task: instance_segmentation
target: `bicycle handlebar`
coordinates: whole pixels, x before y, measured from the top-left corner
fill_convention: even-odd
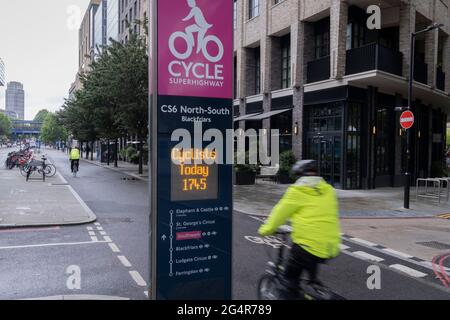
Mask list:
[[[288,235],[292,233],[292,227],[287,225],[282,225],[284,226],[280,226],[276,233],[278,235]]]

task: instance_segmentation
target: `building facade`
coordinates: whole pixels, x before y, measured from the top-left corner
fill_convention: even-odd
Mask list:
[[[107,45],[111,45],[111,39],[118,41],[119,39],[119,14],[120,10],[119,3],[120,5],[120,0],[108,0],[107,7],[107,22],[106,26],[107,32]]]
[[[102,0],[99,5],[94,16],[94,57],[98,56],[102,52],[103,48],[107,45],[107,24],[108,0]]]
[[[5,74],[5,66],[3,61],[0,57],[0,86],[4,86],[5,84],[6,79]]]
[[[450,12],[448,0],[405,1],[401,0],[370,1],[366,0],[235,0],[234,4],[235,12],[235,98],[234,102],[235,128],[254,129],[263,134],[277,128],[280,133],[280,151],[293,150],[297,158],[312,158],[318,161],[321,175],[336,187],[344,189],[366,189],[402,185],[406,165],[405,150],[405,132],[399,125],[399,108],[407,106],[407,91],[410,57],[410,33],[423,29],[435,22],[444,24],[441,28],[417,37],[415,61],[413,110],[417,120],[412,131],[412,166],[413,178],[431,176],[444,162],[445,134],[450,102]],[[381,29],[369,30],[367,8],[374,3],[381,8]]]
[[[119,40],[123,43],[127,43],[131,33],[142,35],[144,35],[144,29],[141,22],[147,17],[148,4],[146,0],[120,0],[119,9],[120,14],[119,33]]]
[[[5,106],[6,112],[11,114],[16,113],[19,120],[24,120],[24,112],[25,108],[24,103],[24,96],[23,84],[18,82],[8,82],[6,90],[5,99]]]

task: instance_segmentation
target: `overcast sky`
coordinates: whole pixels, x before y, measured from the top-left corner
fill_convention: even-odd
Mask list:
[[[67,97],[70,86],[74,80],[78,67],[78,29],[80,21],[78,11],[83,15],[90,0],[16,0],[10,1],[0,0],[0,56],[5,63],[6,81],[18,81],[24,83],[25,97],[25,119],[32,119],[39,110],[45,108],[51,111],[58,110]],[[5,87],[0,87],[0,108],[5,109]]]

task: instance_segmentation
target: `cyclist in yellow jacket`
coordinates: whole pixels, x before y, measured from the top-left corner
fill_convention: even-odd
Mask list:
[[[300,177],[297,182],[290,186],[283,197],[274,208],[265,224],[260,227],[259,231],[260,235],[265,236],[275,234],[278,228],[290,220],[292,229],[291,237],[293,244],[285,269],[282,291],[289,297],[294,297],[298,292],[299,281],[303,271],[308,271],[311,286],[319,283],[317,276],[318,264],[323,263],[327,260],[336,257],[339,253],[341,244],[338,202],[334,188],[317,175],[316,160],[304,160],[296,163],[292,171]]]
[[[72,148],[70,152],[69,159],[71,162],[71,171],[73,174],[75,166],[76,166],[78,172],[80,158],[81,158],[80,154],[80,150],[76,146]]]

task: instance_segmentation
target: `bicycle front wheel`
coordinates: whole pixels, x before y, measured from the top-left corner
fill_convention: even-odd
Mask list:
[[[258,284],[258,300],[279,300],[279,291],[278,293],[279,282],[277,278],[273,275],[265,274],[267,275],[262,276]]]
[[[56,167],[54,165],[50,164],[51,165],[46,165],[45,172],[46,177],[53,177],[56,173]]]

